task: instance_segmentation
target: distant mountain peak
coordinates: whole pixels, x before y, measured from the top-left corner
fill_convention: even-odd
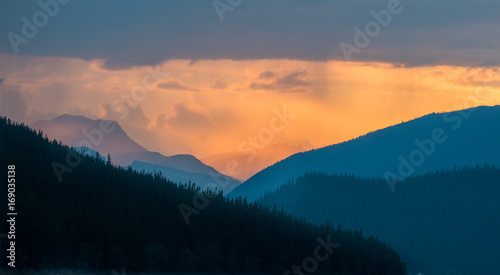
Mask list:
[[[118,132],[126,134],[126,133],[117,121],[106,119],[93,119],[80,115],[62,114],[62,115],[55,117],[49,121],[43,120],[38,121],[34,125],[40,122],[66,123],[81,123],[92,124],[97,127],[94,128],[96,129],[100,129],[104,127],[112,127],[116,128],[112,131],[114,132]],[[104,123],[102,122],[110,123],[103,126],[100,125],[100,123]]]
[[[110,120],[100,119],[92,119],[79,115],[64,114],[47,121],[41,120],[31,125],[33,128],[42,130],[49,138],[54,139],[61,140],[64,144],[75,147],[80,147],[85,146],[104,155],[111,154],[112,156],[118,154],[132,152],[143,152],[148,151],[131,139],[122,128],[118,122]]]
[[[160,153],[149,151],[131,139],[116,121],[99,119],[94,120],[84,116],[64,114],[47,121],[39,121],[31,126],[34,128],[42,130],[51,139],[61,140],[63,144],[78,148],[87,147],[83,150],[88,154],[96,154],[93,152],[99,152],[99,154],[104,156],[111,155],[112,162],[116,165],[127,166],[136,162],[135,168],[138,162],[144,163],[141,165],[148,168],[156,165],[161,166],[172,173],[171,175],[166,174],[167,179],[170,175],[175,180],[189,181],[191,176],[197,176],[194,178],[206,180],[220,174],[217,170],[203,163],[194,156],[187,154],[181,154],[170,156],[165,156]],[[231,179],[231,186],[224,191],[229,191],[241,182]],[[110,128],[115,128],[110,132],[106,131]]]

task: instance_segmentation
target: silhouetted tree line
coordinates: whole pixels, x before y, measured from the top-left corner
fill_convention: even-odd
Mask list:
[[[267,193],[257,201],[259,205],[283,207],[287,213],[306,217],[312,224],[321,224],[327,221],[352,228],[362,228],[365,235],[375,235],[382,241],[390,243],[404,258],[410,271],[420,271],[424,274],[495,274],[498,270],[498,260],[500,256],[498,232],[500,228],[500,201],[498,197],[500,193],[500,169],[492,165],[485,164],[472,167],[454,167],[407,178],[404,182],[396,182],[393,190],[384,178],[361,178],[350,174],[330,175],[320,172],[309,172],[299,177],[290,179],[275,191]]]
[[[318,272],[333,274],[404,274],[406,269],[396,252],[375,238],[365,238],[360,231],[345,230],[328,223],[318,226],[284,213],[283,209],[264,207],[241,198],[229,200],[220,193],[214,194],[207,207],[198,214],[190,216],[190,224],[186,224],[179,210],[179,204],[193,205],[193,199],[199,190],[194,184],[177,185],[157,174],[147,174],[111,165],[111,159],[104,161],[98,157],[80,155],[83,161],[70,172],[63,174],[63,182],[59,182],[51,164],[55,161],[65,165],[68,154],[72,149],[54,140],[49,140],[41,131],[36,132],[25,125],[13,122],[6,118],[0,118],[0,169],[5,172],[8,164],[16,164],[16,201],[18,216],[16,238],[16,266],[36,269],[67,268],[94,270],[126,269],[133,271],[264,273],[281,274],[295,265],[301,265],[304,258],[312,256],[317,243],[316,238],[331,236],[331,240],[341,244],[330,257],[319,265]],[[1,211],[6,212],[6,180],[3,181]],[[3,233],[6,229],[6,223],[2,223]],[[5,264],[5,255],[0,256]]]

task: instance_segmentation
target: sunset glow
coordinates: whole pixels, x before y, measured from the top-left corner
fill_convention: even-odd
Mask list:
[[[273,110],[285,110],[297,116],[285,128],[259,144],[289,143],[312,149],[348,140],[371,131],[415,118],[429,113],[447,111],[482,105],[500,104],[498,68],[477,68],[446,66],[401,67],[396,64],[334,61],[324,62],[311,62],[292,60],[254,60],[250,61],[210,60],[192,62],[188,60],[174,60],[163,63],[157,67],[136,67],[126,70],[112,71],[102,68],[99,60],[84,61],[76,59],[43,57],[26,57],[1,54],[0,59],[4,65],[0,70],[5,80],[0,87],[4,92],[2,100],[10,99],[18,103],[12,117],[33,123],[40,119],[50,119],[62,113],[85,115],[91,118],[105,118],[118,121],[130,136],[148,149],[168,154],[189,153],[202,157],[221,152],[236,152],[249,137],[257,136],[262,128],[267,128],[274,115]],[[144,93],[135,87],[144,87]],[[156,75],[149,74],[156,69]]]
[[[0,233],[3,262],[0,274],[280,274],[369,274],[373,275],[452,274],[498,274],[500,215],[500,62],[500,1],[483,0],[388,0],[354,1],[328,0],[213,0],[207,1],[163,0],[35,0],[29,1],[1,0],[0,5],[0,166],[3,172],[4,228]]]

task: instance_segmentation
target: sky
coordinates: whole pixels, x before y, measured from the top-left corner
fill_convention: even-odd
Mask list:
[[[95,1],[59,0],[23,1],[6,0],[0,3],[0,114],[30,124],[42,119],[50,119],[64,113],[116,120],[133,139],[148,149],[166,154],[189,153],[201,158],[217,153],[232,152],[277,143],[300,145],[307,149],[317,148],[351,139],[363,134],[427,114],[500,103],[500,34],[500,3],[496,1],[463,1],[459,0],[413,1],[281,1],[245,0],[169,1]]]

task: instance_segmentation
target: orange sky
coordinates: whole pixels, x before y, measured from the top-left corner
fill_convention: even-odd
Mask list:
[[[340,61],[312,62],[289,60],[256,60],[250,61],[210,60],[204,61],[174,60],[161,64],[157,75],[151,76],[151,69],[141,67],[120,71],[103,70],[100,61],[49,57],[31,57],[0,54],[0,77],[5,80],[0,86],[0,101],[21,101],[19,109],[0,110],[0,114],[30,123],[65,113],[117,120],[131,137],[148,149],[166,154],[189,153],[201,158],[212,154],[235,151],[250,146],[249,137],[256,137],[259,144],[289,143],[303,146],[307,149],[320,147],[350,139],[371,131],[415,118],[429,113],[453,110],[475,106],[500,104],[500,75],[497,68],[479,68],[436,66],[404,68],[394,64],[344,62]],[[294,116],[286,125],[275,113],[285,109]]]

